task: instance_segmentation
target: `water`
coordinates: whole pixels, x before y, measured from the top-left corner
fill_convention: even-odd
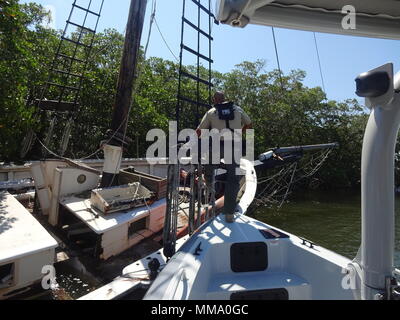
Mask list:
[[[352,259],[357,255],[361,242],[361,201],[360,192],[338,192],[319,193],[309,193],[296,196],[278,212],[270,209],[264,208],[259,209],[255,214],[255,218],[259,220],[298,236],[303,237],[314,242],[319,245]],[[396,236],[395,265],[400,269],[400,197],[396,197]]]
[[[52,300],[75,300],[95,290],[96,288],[90,281],[86,280],[84,276],[69,272],[64,273],[59,275],[56,280],[58,285],[56,289],[53,290],[52,295]]]

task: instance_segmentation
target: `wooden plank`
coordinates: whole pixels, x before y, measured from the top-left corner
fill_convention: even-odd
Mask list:
[[[119,179],[121,184],[128,184],[134,182],[139,182],[151,191],[154,192],[157,200],[161,199],[166,197],[167,189],[167,180],[168,179],[137,171],[135,168],[129,168],[120,171]]]

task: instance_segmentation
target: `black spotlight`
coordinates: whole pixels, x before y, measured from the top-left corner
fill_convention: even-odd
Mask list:
[[[356,81],[357,87],[356,94],[361,97],[371,98],[375,98],[383,95],[387,93],[390,87],[390,78],[387,72],[383,71],[373,71],[371,72],[364,73],[357,77]]]

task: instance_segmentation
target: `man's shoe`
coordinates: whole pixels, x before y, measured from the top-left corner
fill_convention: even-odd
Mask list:
[[[234,221],[234,214],[225,214],[225,218],[227,223],[233,223]]]

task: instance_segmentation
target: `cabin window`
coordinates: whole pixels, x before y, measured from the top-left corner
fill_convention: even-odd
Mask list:
[[[147,229],[147,218],[143,218],[143,219],[138,220],[130,224],[128,231],[128,236],[131,237],[135,236],[137,232]]]
[[[77,181],[79,184],[83,184],[85,183],[87,179],[86,175],[82,174],[83,175],[79,175],[77,179]]]
[[[0,289],[5,288],[11,287],[13,285],[14,281],[14,263],[10,263],[12,264],[8,264],[0,266]]]

